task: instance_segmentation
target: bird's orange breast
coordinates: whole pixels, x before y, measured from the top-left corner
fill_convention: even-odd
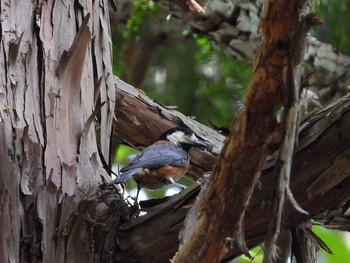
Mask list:
[[[141,172],[133,176],[134,180],[136,181],[140,188],[142,187],[150,189],[157,189],[169,184],[168,178],[172,178],[172,179],[176,180],[183,176],[188,170],[190,165],[189,164],[189,159],[186,164],[183,166],[179,167],[175,167],[167,165],[157,169],[145,169]]]

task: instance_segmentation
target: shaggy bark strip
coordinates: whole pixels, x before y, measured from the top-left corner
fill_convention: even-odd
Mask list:
[[[291,31],[289,47],[289,55],[284,66],[282,93],[283,94],[282,101],[284,113],[283,128],[284,132],[277,160],[276,173],[278,177],[275,189],[273,212],[274,217],[270,224],[270,229],[265,241],[264,246],[265,251],[264,256],[264,263],[267,263],[278,258],[282,258],[278,251],[282,252],[278,242],[283,222],[283,216],[286,200],[289,200],[299,212],[307,214],[299,205],[296,201],[290,189],[290,182],[291,168],[294,149],[299,128],[299,111],[301,110],[300,101],[300,92],[302,88],[300,84],[302,80],[301,75],[300,63],[305,49],[305,44],[306,34],[312,24],[313,18],[315,21],[315,16],[306,14],[308,9],[305,1],[296,1],[294,12],[294,17],[291,23]],[[265,13],[261,20],[261,26],[263,31],[267,31],[275,25],[274,12],[281,12],[272,8],[276,5],[265,1],[263,9]],[[289,253],[284,253],[287,258],[285,260],[289,257]],[[285,233],[281,233],[281,235],[290,236]],[[284,243],[285,238],[281,238]]]
[[[107,1],[21,1],[5,0],[0,3],[1,10],[0,29],[1,33],[0,44],[0,112],[1,129],[0,134],[0,157],[3,170],[0,174],[0,205],[4,213],[0,213],[0,219],[8,234],[0,235],[8,238],[0,238],[0,262],[91,262],[93,255],[91,230],[84,223],[85,215],[78,215],[76,220],[67,227],[67,221],[77,210],[80,201],[86,197],[85,191],[99,182],[107,173],[102,167],[98,154],[96,130],[100,133],[102,151],[108,154],[109,140],[114,112],[115,90],[112,82],[111,47]],[[94,86],[100,80],[100,95],[96,100],[106,101],[99,124],[93,123],[87,134],[82,135],[84,125],[93,111],[95,99]]]
[[[234,122],[229,136],[212,176],[207,190],[198,208],[197,225],[174,258],[174,262],[219,262],[233,245],[237,244],[243,253],[249,255],[243,235],[243,220],[246,208],[250,199],[266,157],[280,141],[279,129],[276,120],[276,115],[281,105],[281,94],[284,83],[284,68],[290,56],[291,38],[294,29],[293,24],[299,19],[299,1],[274,1],[269,3],[267,16],[269,23],[262,23],[261,27],[265,36],[255,60],[255,69],[248,90],[245,103],[240,113]],[[286,94],[293,94],[289,90]]]
[[[349,204],[350,192],[350,163],[346,160],[350,159],[350,135],[348,131],[350,127],[350,100],[348,96],[333,104],[313,113],[303,121],[299,135],[299,144],[294,153],[292,168],[291,189],[300,205],[308,211],[309,215],[299,213],[289,204],[286,213],[288,220],[283,226],[284,230],[296,227],[302,222],[311,218],[317,218],[318,221],[322,220],[327,227],[338,229],[348,229],[346,216],[341,215],[346,211]],[[189,204],[200,198],[193,194],[193,188],[191,187],[167,202],[149,209],[147,216],[134,219],[120,227],[120,234],[121,238],[118,247],[118,256],[122,255],[130,261],[140,261],[140,257],[147,262],[166,262],[178,249],[178,234],[189,208]],[[271,199],[274,186],[271,182],[275,176],[274,168],[275,161],[272,157],[265,162],[260,181],[262,185],[255,189],[245,217],[245,235],[248,248],[261,244],[264,240],[271,217]],[[158,123],[161,129],[170,121],[169,116],[176,116],[177,112],[160,106],[156,107],[154,101],[146,100],[151,103],[143,106],[149,112],[148,116],[155,114],[157,109],[160,110]],[[125,112],[130,112],[137,120],[146,114],[132,108],[128,111],[123,108],[124,113],[117,117],[120,125],[129,125],[129,119],[124,117]],[[134,106],[141,102],[136,89],[132,100],[132,95],[118,89],[117,93],[122,92]],[[139,137],[133,140],[126,135],[122,138],[126,141],[132,140],[135,145],[143,144],[147,139],[147,134],[141,132]],[[241,253],[235,243],[225,259],[236,257]],[[173,119],[173,126],[177,126],[176,119]],[[189,228],[196,226],[197,220]],[[166,239],[167,247],[162,246]],[[345,209],[337,209],[343,205]],[[182,232],[181,236],[187,235]],[[136,127],[137,130],[143,127]],[[145,94],[140,94],[143,98]],[[201,165],[205,165],[204,161]]]

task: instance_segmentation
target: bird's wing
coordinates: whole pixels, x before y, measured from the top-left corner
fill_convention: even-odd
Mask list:
[[[124,182],[131,177],[136,174],[140,172],[145,168],[157,168],[162,167],[166,165],[175,166],[175,167],[182,166],[186,164],[188,159],[187,154],[182,148],[176,145],[172,144],[159,144],[150,146],[138,155],[133,158],[131,162],[120,170],[121,175],[112,181],[111,184],[116,184]]]
[[[131,169],[123,173],[118,177],[113,180],[110,184],[118,184],[124,182],[130,178],[135,174],[142,171],[142,168],[133,168],[135,169]]]
[[[133,159],[130,163],[121,169],[121,172],[125,172],[132,169],[137,168],[156,168],[161,167],[167,165],[179,167],[185,165],[187,161],[188,157],[186,152],[180,147],[176,145],[172,144],[157,144],[151,146],[147,148]]]

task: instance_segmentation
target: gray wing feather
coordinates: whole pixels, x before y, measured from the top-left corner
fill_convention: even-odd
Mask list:
[[[176,145],[172,144],[156,144],[158,145],[153,145],[147,148],[133,159],[130,163],[121,169],[121,172],[125,172],[135,168],[158,168],[167,165],[179,167],[185,165],[187,161],[187,153],[180,147]]]
[[[123,173],[118,177],[113,180],[110,184],[118,184],[124,182],[130,178],[135,174],[142,171],[142,168],[136,168],[134,169],[128,170],[128,171]]]
[[[121,174],[120,176],[112,181],[111,184],[116,184],[124,182],[131,177],[141,171],[145,168],[159,168],[168,165],[177,167],[185,165],[187,161],[188,157],[186,152],[180,147],[176,145],[172,144],[156,144],[158,145],[153,145],[147,148],[138,155],[127,165],[120,170]]]

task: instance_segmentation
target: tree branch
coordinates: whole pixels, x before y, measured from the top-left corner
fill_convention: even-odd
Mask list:
[[[292,61],[293,56],[297,56],[296,51],[292,49],[292,35],[301,22],[299,18],[300,14],[300,6],[304,1],[284,1],[265,2],[265,13],[261,15],[260,27],[264,34],[263,40],[255,57],[254,70],[247,92],[244,104],[231,127],[231,132],[227,140],[208,184],[208,188],[204,193],[203,198],[197,208],[196,224],[173,259],[174,262],[220,262],[233,244],[237,244],[240,249],[245,255],[250,256],[246,245],[243,231],[244,225],[244,215],[260,175],[260,171],[268,154],[279,147],[283,135],[282,130],[287,128],[276,122],[276,116],[282,105],[286,112],[291,108],[292,97],[295,93],[294,86],[288,81],[294,82],[294,78],[289,76],[294,70]],[[283,161],[289,163],[285,155]],[[280,231],[277,227],[276,234]],[[292,123],[296,126],[296,120]],[[276,193],[275,189],[271,191]]]
[[[301,214],[293,209],[291,205],[288,206],[287,215],[288,220],[284,221],[283,229],[290,229],[311,218],[316,218],[331,228],[342,227],[339,223],[339,208],[346,204],[350,197],[350,153],[349,149],[350,145],[350,97],[348,96],[310,115],[303,121],[299,135],[299,145],[295,151],[292,168],[291,187],[296,199],[303,208],[309,212],[309,216]],[[199,191],[199,186],[194,186],[165,202],[148,210],[148,214],[123,224],[119,230],[118,236],[128,236],[128,239],[120,238],[117,250],[118,257],[122,255],[131,260],[138,261],[141,257],[146,262],[164,262],[170,259],[177,250],[179,245],[178,236],[190,204],[194,202]],[[188,122],[197,125],[191,118],[185,117],[180,113],[166,108],[149,99],[143,94],[117,79],[117,105],[124,105],[117,112],[118,126],[125,127],[137,135],[122,133],[121,137],[123,141],[131,141],[133,145],[146,145],[152,141],[148,135],[159,136],[151,132],[152,126],[142,126],[150,120],[145,116],[153,116],[149,123],[158,123],[154,128],[160,132],[170,127]],[[264,166],[259,186],[254,192],[245,219],[245,236],[248,247],[253,247],[261,243],[264,239],[271,216],[271,208],[270,204],[272,189],[274,158],[269,157]],[[210,168],[202,158],[203,151],[191,157],[198,166],[191,173],[192,178],[199,176],[202,171]],[[201,126],[196,129],[201,130],[212,140],[219,137],[221,142],[223,137],[207,128]],[[241,253],[235,244],[226,256],[230,258],[237,256]],[[130,123],[130,119],[142,120],[142,124],[135,126]],[[216,157],[211,154],[210,160],[215,163]],[[331,220],[337,212],[336,220],[333,225]],[[165,249],[159,250],[160,246]]]
[[[216,160],[215,156],[220,154],[225,137],[215,131],[196,121],[193,118],[187,117],[181,113],[167,108],[148,98],[145,94],[140,92],[130,85],[124,82],[117,77],[114,77],[117,93],[117,106],[115,114],[117,118],[114,132],[118,141],[134,147],[139,147],[147,146],[157,141],[161,133],[172,127],[179,126],[188,126],[198,135],[209,140],[212,145],[210,151],[204,152],[197,149],[192,149],[190,153],[191,157],[192,167],[188,174],[194,180],[202,177],[203,172],[212,170]]]
[[[299,135],[299,145],[295,151],[292,168],[291,187],[297,200],[305,210],[309,212],[309,216],[302,215],[289,206],[288,210],[288,221],[284,222],[283,229],[291,228],[310,218],[314,218],[331,228],[346,227],[338,223],[343,213],[338,208],[344,205],[350,197],[350,164],[349,160],[350,135],[348,131],[350,127],[350,97],[348,96],[310,115],[303,121]],[[146,95],[115,77],[118,110],[116,112],[119,127],[125,128],[116,131],[115,135],[120,137],[120,141],[129,142],[135,146],[143,146],[151,143],[158,138],[160,133],[168,128],[186,123],[193,126],[203,136],[218,144],[213,149],[211,154],[200,151],[191,153],[192,161],[195,166],[191,171],[191,178],[195,179],[201,177],[202,173],[211,169],[217,158],[217,152],[222,144],[224,137],[178,112],[164,107],[151,100]],[[141,258],[154,262],[165,262],[174,255],[178,248],[178,236],[190,204],[194,202],[199,191],[199,186],[195,186],[182,192],[165,203],[155,206],[148,210],[147,216],[143,216],[121,226],[118,236],[128,236],[128,239],[119,239],[118,254],[134,260]],[[274,158],[270,157],[265,162],[260,181],[260,187],[255,189],[245,220],[245,235],[247,244],[250,248],[259,244],[263,241],[271,214],[270,206],[273,172]],[[241,254],[235,245],[229,252],[228,257],[233,257]],[[168,244],[159,252],[159,247],[166,239]],[[333,225],[332,218],[337,218]],[[138,126],[133,122],[139,122]]]

